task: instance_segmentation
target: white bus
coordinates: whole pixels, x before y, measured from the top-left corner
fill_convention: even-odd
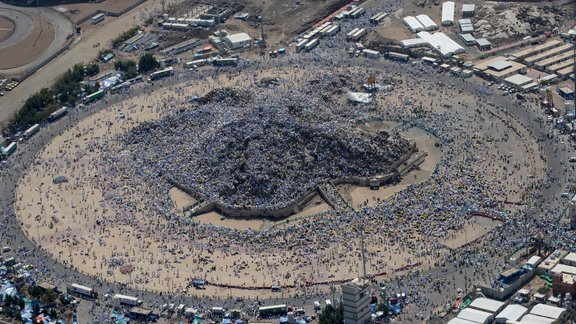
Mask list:
[[[55,111],[48,116],[48,121],[51,122],[58,120],[60,118],[67,113],[68,109],[67,107],[63,107],[56,111]]]
[[[298,52],[302,51],[305,47],[305,46],[308,42],[308,39],[301,39],[295,46],[296,52]]]
[[[306,51],[310,51],[316,47],[319,43],[319,39],[316,38],[311,40],[305,45],[305,49]]]
[[[190,69],[191,68],[195,68],[206,65],[208,62],[208,60],[206,59],[200,59],[196,60],[188,62],[185,63],[185,67]]]
[[[265,306],[259,307],[259,315],[261,318],[272,317],[282,316],[287,314],[287,305],[285,304],[280,304],[282,305],[277,305]]]
[[[168,68],[151,73],[149,77],[151,81],[155,80],[169,76],[173,74],[173,67],[168,67]]]
[[[26,130],[23,135],[25,139],[28,139],[33,135],[39,130],[40,126],[39,124],[35,124]]]
[[[2,149],[2,154],[7,157],[14,153],[17,147],[17,143],[15,142],[13,142],[6,147]]]
[[[123,305],[137,306],[142,304],[142,301],[135,297],[131,296],[123,295],[119,294],[115,294],[113,297],[114,304],[117,306]]]
[[[99,13],[91,18],[91,23],[94,25],[104,20],[105,16],[105,14],[103,13]]]
[[[74,283],[67,285],[67,292],[70,294],[74,293],[77,294],[92,298],[96,298],[98,295],[96,291],[92,288]]]

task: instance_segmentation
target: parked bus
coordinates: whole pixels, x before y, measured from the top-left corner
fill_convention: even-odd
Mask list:
[[[84,97],[84,103],[89,103],[97,100],[103,97],[104,97],[105,93],[104,91],[100,90]]]
[[[259,307],[259,315],[261,318],[272,317],[287,315],[287,305],[285,304],[279,304],[281,305],[277,305],[265,306]]]
[[[51,122],[56,121],[67,113],[68,109],[67,107],[63,107],[56,111],[55,111],[48,116],[48,121]]]
[[[6,147],[2,149],[2,154],[6,157],[7,157],[14,153],[17,147],[17,146],[16,142],[13,142]]]
[[[388,14],[386,13],[380,13],[376,14],[370,18],[370,23],[375,24],[375,25],[378,24],[388,16]]]
[[[206,65],[208,61],[207,59],[199,59],[197,60],[196,60],[188,62],[185,63],[185,67],[190,69],[191,68],[195,68]]]
[[[222,58],[214,60],[214,65],[219,66],[236,66],[237,64],[238,59],[236,58]]]
[[[173,67],[168,67],[168,68],[151,73],[149,77],[152,81],[172,75],[174,70]]]
[[[119,294],[115,294],[112,298],[113,298],[114,304],[117,306],[124,305],[137,306],[142,304],[142,301],[135,297],[131,296],[123,295]]]
[[[25,139],[28,139],[33,135],[39,130],[40,126],[39,124],[35,124],[26,130],[23,135]]]
[[[92,288],[74,283],[70,284],[68,284],[67,289],[68,294],[78,294],[86,297],[93,298],[97,298],[98,295],[96,291]]]
[[[295,46],[296,52],[298,52],[302,51],[305,47],[305,46],[308,42],[308,39],[301,39]]]
[[[311,40],[305,45],[305,49],[306,51],[310,51],[316,47],[319,43],[319,39],[316,38]]]
[[[105,16],[105,14],[103,13],[99,13],[91,18],[91,23],[94,25],[104,20]]]

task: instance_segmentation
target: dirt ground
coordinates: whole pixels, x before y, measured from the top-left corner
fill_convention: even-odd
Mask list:
[[[0,57],[3,57],[0,61],[0,69],[8,69],[24,65],[31,62],[35,59],[42,53],[50,47],[55,37],[55,33],[54,26],[47,21],[43,20],[40,22],[37,16],[31,16],[35,23],[35,26],[33,30],[28,36],[18,43],[8,47],[0,49]],[[2,40],[2,30],[0,27],[0,40]],[[5,38],[9,37],[9,33]]]
[[[0,42],[1,42],[7,39],[13,32],[15,27],[13,21],[10,20],[3,17],[0,17]]]
[[[110,12],[118,12],[129,6],[138,0],[106,0],[99,3],[82,3],[66,4],[55,6],[54,5],[54,9],[58,7],[62,7],[67,9],[68,11],[63,14],[66,16],[74,23],[97,10],[104,10]]]

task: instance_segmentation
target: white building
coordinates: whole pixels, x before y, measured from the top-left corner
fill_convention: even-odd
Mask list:
[[[495,300],[487,298],[477,298],[468,306],[479,310],[488,312],[494,314],[498,312],[504,308],[505,304],[505,303]]]
[[[451,55],[465,52],[465,49],[456,42],[449,37],[444,34],[440,32],[433,34],[424,31],[418,33],[416,36],[424,40],[428,43],[430,47],[439,52],[442,56],[447,57],[451,56]]]
[[[408,16],[403,18],[404,22],[413,33],[416,33],[425,29],[423,25],[421,24],[419,20],[412,16]]]
[[[533,79],[527,76],[520,74],[515,74],[505,79],[504,78],[504,82],[520,90],[523,86],[533,82]]]
[[[448,26],[453,24],[454,22],[455,3],[451,1],[448,1],[443,3],[442,7],[441,22],[443,26]]]
[[[457,318],[483,324],[487,324],[491,322],[493,319],[493,315],[487,312],[481,311],[475,309],[469,308],[465,308],[458,314]]]
[[[576,266],[576,252],[571,252],[562,259],[561,262],[568,265],[572,266]]]
[[[475,4],[463,4],[462,7],[462,16],[465,17],[470,17],[474,16],[475,12]]]
[[[346,283],[341,286],[342,290],[342,300],[344,311],[344,319],[347,324],[361,324],[368,323],[371,318],[370,306],[369,281],[365,279],[357,278],[350,282]]]
[[[539,265],[542,260],[543,259],[539,256],[535,255],[529,258],[526,264],[532,266],[534,268],[535,268]]]
[[[473,322],[473,321],[466,320],[456,317],[449,321],[448,324],[478,324],[477,322]]]
[[[242,48],[248,46],[250,46],[252,42],[252,38],[247,34],[243,32],[235,34],[229,35],[224,38],[224,41],[230,49],[237,49]]]
[[[509,321],[519,321],[520,318],[528,312],[527,308],[517,304],[513,304],[509,305],[500,312],[495,318],[496,323],[506,323]]]
[[[576,195],[574,195],[570,202],[569,209],[568,211],[571,225],[572,228],[576,228]]]
[[[534,306],[530,312],[530,314],[543,317],[552,319],[553,320],[560,320],[567,311],[566,309],[558,307],[545,304],[538,304]]]
[[[425,30],[429,31],[438,29],[438,25],[427,15],[423,14],[421,14],[415,17],[421,23]]]
[[[521,320],[520,323],[525,324],[551,324],[555,321],[554,320],[549,318],[538,316],[530,314],[526,314]]]

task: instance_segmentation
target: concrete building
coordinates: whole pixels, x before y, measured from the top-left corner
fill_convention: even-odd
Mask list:
[[[504,79],[505,83],[519,90],[522,90],[523,86],[534,82],[535,81],[531,78],[521,74],[516,74]]]
[[[576,252],[572,252],[567,255],[561,260],[561,263],[564,264],[571,266],[576,266]],[[572,200],[576,199],[576,195],[575,198]]]
[[[371,320],[370,303],[371,298],[368,290],[369,288],[369,281],[365,279],[357,278],[350,282],[346,283],[341,286],[342,290],[342,300],[344,311],[344,319],[347,324],[362,324],[367,323]]]
[[[491,44],[487,39],[483,38],[479,38],[475,40],[478,48],[483,51],[486,51],[491,49]]]
[[[537,54],[524,58],[525,63],[529,66],[534,65],[545,60],[551,59],[557,57],[566,53],[572,54],[573,48],[572,44],[563,44],[558,46]],[[555,60],[549,61],[554,62]],[[567,56],[570,57],[570,55]]]
[[[570,293],[573,297],[576,293],[576,275],[567,273],[552,273],[552,290],[554,296],[561,295],[565,295],[563,294]]]
[[[229,35],[224,38],[224,41],[229,48],[234,50],[235,49],[244,48],[242,47],[250,46],[252,42],[252,38],[247,34],[242,32],[241,33],[233,34]]]
[[[564,43],[560,40],[555,39],[548,41],[543,44],[536,46],[529,46],[525,49],[512,53],[512,55],[517,61],[521,61],[530,56],[545,52],[552,49],[563,45]]]
[[[481,76],[491,80],[501,81],[502,80],[513,75],[526,73],[527,67],[523,64],[516,62],[508,60],[502,56],[497,57],[482,61],[476,64],[473,69],[475,73]]]
[[[462,7],[462,16],[465,17],[473,17],[475,13],[475,4],[463,4]]]
[[[470,34],[459,34],[460,37],[464,42],[467,46],[472,46],[476,44],[476,40],[474,36]]]
[[[537,273],[539,274],[543,274],[551,276],[552,274],[553,269],[560,263],[560,261],[567,253],[563,251],[555,251],[555,252],[551,254],[542,262],[538,265],[537,269]]]

